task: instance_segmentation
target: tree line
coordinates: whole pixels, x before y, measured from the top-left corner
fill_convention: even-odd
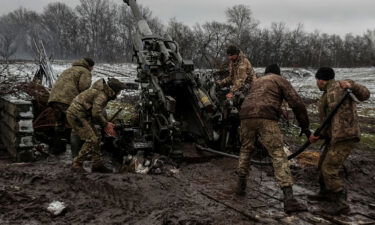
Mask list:
[[[346,67],[375,66],[375,30],[369,30],[362,35],[347,34],[343,37],[322,33],[318,31],[306,32],[301,24],[291,29],[284,23],[272,23],[271,28],[261,28],[259,21],[254,18],[250,7],[246,5],[236,5],[225,10],[226,22],[211,21],[189,27],[173,18],[166,24],[162,24],[158,18],[154,16],[149,8],[141,6],[141,12],[155,34],[169,37],[178,42],[182,56],[193,60],[199,68],[219,68],[225,62],[226,56],[225,50],[228,44],[237,44],[249,58],[254,66],[264,66],[274,62],[282,66],[305,67],[317,67],[321,66]],[[0,56],[4,59],[9,59],[16,53],[32,53],[34,46],[33,40],[42,40],[49,54],[55,59],[73,59],[79,57],[88,56],[93,58],[97,61],[110,62],[130,62],[133,56],[132,47],[133,35],[135,31],[135,20],[129,7],[125,4],[117,4],[104,0],[80,0],[80,4],[72,8],[62,2],[51,3],[45,7],[42,13],[38,13],[22,8],[18,9],[0,17]]]

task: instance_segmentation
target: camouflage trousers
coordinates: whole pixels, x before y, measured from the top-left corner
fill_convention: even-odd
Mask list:
[[[292,178],[286,153],[284,152],[282,134],[279,128],[277,121],[262,119],[256,118],[252,119],[241,120],[241,141],[242,145],[240,151],[239,163],[238,168],[238,173],[241,175],[247,176],[249,172],[250,163],[251,155],[255,148],[255,141],[258,135],[260,137],[260,141],[266,148],[268,152],[272,159],[275,177],[277,181],[281,187],[292,186],[293,182]]]
[[[97,130],[92,123],[88,120],[84,118],[79,118],[72,114],[68,112],[67,115],[67,120],[69,124],[84,143],[77,157],[74,158],[73,162],[75,163],[82,164],[86,160],[98,161],[101,159],[100,144],[100,138],[98,134],[97,135]]]
[[[319,180],[322,188],[332,192],[340,192],[343,188],[343,183],[339,175],[340,170],[344,162],[350,154],[356,143],[351,140],[345,141],[338,142],[334,144],[326,146],[321,155],[319,163],[319,169],[320,175]]]

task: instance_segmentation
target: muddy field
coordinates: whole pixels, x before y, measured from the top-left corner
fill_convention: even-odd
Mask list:
[[[157,175],[147,175],[128,173],[109,174],[93,173],[77,173],[70,170],[69,154],[57,157],[50,157],[45,160],[34,163],[11,163],[3,151],[1,158],[0,177],[0,224],[143,224],[331,224],[375,224],[375,192],[374,179],[375,159],[374,152],[356,150],[346,163],[343,173],[349,194],[349,200],[352,211],[348,216],[332,217],[324,214],[324,209],[331,206],[307,201],[306,195],[318,190],[316,168],[312,166],[301,168],[299,163],[292,166],[296,184],[295,188],[296,196],[308,204],[309,212],[287,215],[283,213],[282,194],[272,176],[272,169],[267,167],[253,167],[248,183],[247,197],[236,197],[232,190],[235,184],[235,168],[237,161],[232,159],[198,154],[191,145],[186,145],[186,150],[188,157],[176,173]],[[64,202],[67,208],[60,216],[53,216],[47,210],[48,205],[55,200]]]
[[[375,224],[375,121],[372,117],[374,97],[372,97],[365,107],[360,109],[361,125],[364,134],[362,140],[345,164],[342,174],[349,194],[348,199],[351,206],[351,214],[333,218],[323,212],[332,205],[308,201],[306,195],[318,191],[316,157],[311,159],[302,158],[290,164],[296,184],[294,188],[296,196],[308,205],[309,212],[287,215],[283,211],[282,194],[273,177],[272,167],[253,166],[248,182],[247,196],[238,198],[233,192],[236,179],[235,172],[237,161],[230,158],[223,158],[197,152],[191,144],[186,144],[184,150],[186,158],[178,170],[158,175],[127,173],[104,174],[100,173],[77,173],[70,170],[71,158],[69,151],[59,156],[51,156],[44,160],[32,163],[14,163],[5,151],[0,151],[0,224],[137,224],[141,225],[156,224],[263,224]],[[135,69],[128,65],[100,65],[95,72],[95,79],[110,76],[133,82]],[[302,82],[306,78],[294,79],[293,84],[299,87],[300,93],[308,93],[304,96],[314,100],[317,94],[310,91],[313,87],[313,80]],[[296,150],[303,140],[296,138],[298,131],[289,128],[286,134],[286,144]],[[61,215],[54,216],[46,209],[53,200],[63,202],[66,208]],[[312,101],[309,111],[312,119],[312,128],[317,125],[317,118],[314,110],[316,101]],[[36,69],[28,64],[24,64],[14,70],[22,74]],[[59,73],[67,67],[66,63],[55,63],[53,68]],[[343,78],[352,71],[341,70]],[[366,78],[370,72],[374,76],[373,70],[369,71],[363,69]],[[308,150],[317,152],[319,146],[317,145]],[[127,93],[125,97],[134,95]]]

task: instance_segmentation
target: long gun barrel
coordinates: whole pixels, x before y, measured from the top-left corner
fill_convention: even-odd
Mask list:
[[[143,36],[148,36],[153,34],[150,28],[147,23],[143,18],[139,8],[135,0],[124,0],[125,3],[128,4],[132,11],[134,16],[138,22],[137,21],[137,26],[139,33]]]

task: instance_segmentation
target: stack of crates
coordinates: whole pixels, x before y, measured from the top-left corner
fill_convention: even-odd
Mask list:
[[[6,149],[10,154],[15,159],[19,160],[19,157],[23,152],[28,151],[34,147],[33,134],[33,127],[32,125],[33,117],[32,105],[31,101],[21,99],[14,96],[4,96],[0,98],[0,149]]]

